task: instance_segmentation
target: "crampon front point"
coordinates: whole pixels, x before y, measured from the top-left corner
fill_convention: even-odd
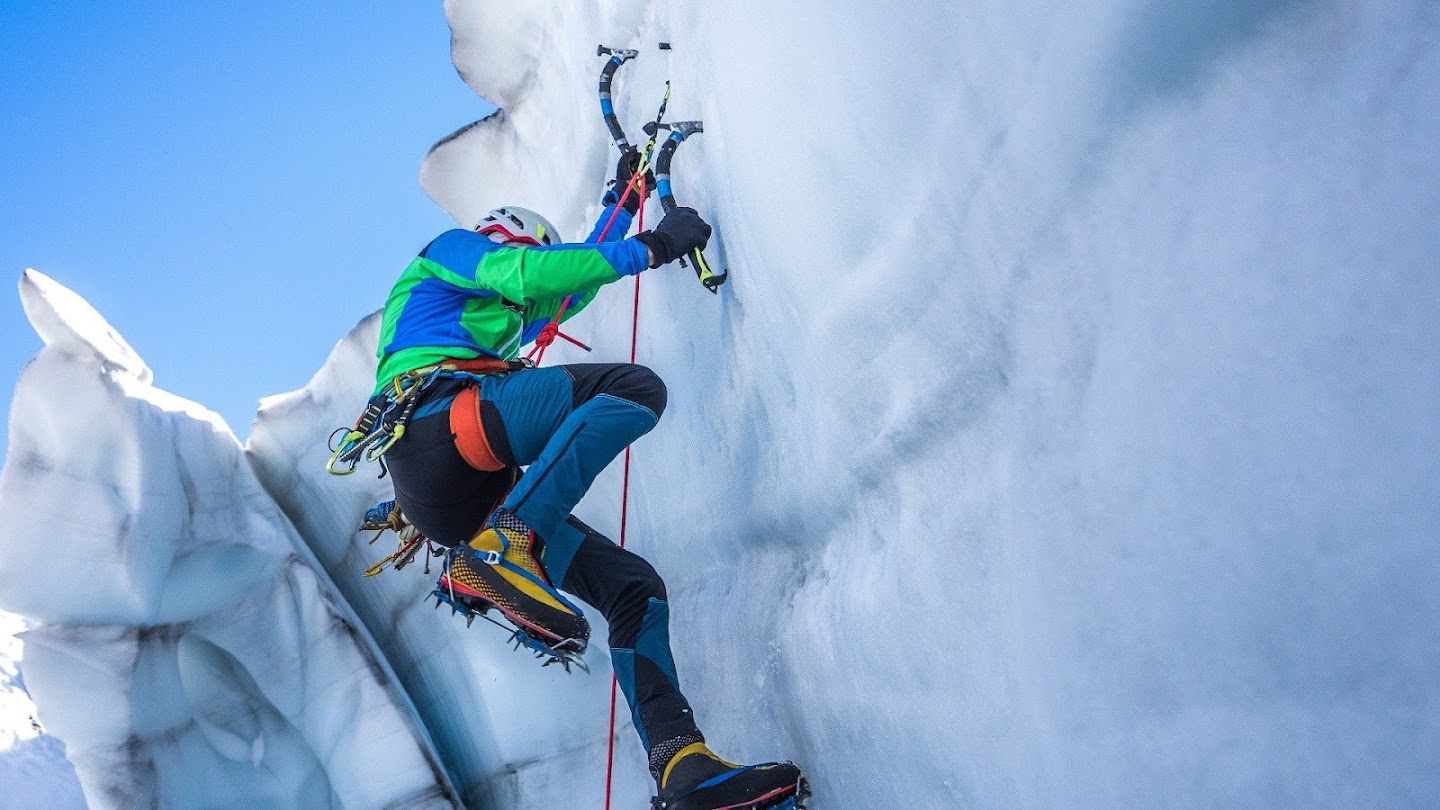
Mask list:
[[[436,609],[442,604],[450,605],[453,613],[457,613],[465,617],[469,627],[477,616],[509,632],[515,649],[525,648],[535,653],[536,657],[544,660],[542,667],[558,663],[569,673],[572,665],[588,674],[590,670],[582,655],[587,647],[586,641],[578,639],[562,639],[538,627],[529,626],[509,616],[495,604],[479,596],[474,596],[439,587],[432,594],[436,600]],[[500,616],[499,620],[489,614],[492,610]]]
[[[732,806],[725,810],[806,810],[806,801],[811,793],[806,780],[802,777],[789,795],[782,795],[760,800],[759,803]]]

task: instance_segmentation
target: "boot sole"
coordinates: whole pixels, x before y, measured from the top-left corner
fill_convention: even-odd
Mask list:
[[[732,801],[726,804],[716,804],[706,799],[711,790],[696,792],[684,797],[672,804],[663,806],[665,810],[804,810],[804,801],[810,793],[805,779],[797,775],[796,781],[769,790],[756,796],[750,797],[738,802]]]
[[[580,618],[585,631],[582,638],[562,635],[523,616],[470,587],[442,573],[438,584],[440,590],[448,590],[472,603],[475,610],[481,612],[493,608],[518,627],[552,645],[564,642],[579,642],[582,649],[588,642],[588,628]]]

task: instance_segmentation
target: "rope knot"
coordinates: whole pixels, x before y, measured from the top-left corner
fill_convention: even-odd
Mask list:
[[[552,320],[544,325],[536,337],[534,342],[536,346],[544,348],[550,346],[554,341],[559,332],[559,326],[557,321]]]

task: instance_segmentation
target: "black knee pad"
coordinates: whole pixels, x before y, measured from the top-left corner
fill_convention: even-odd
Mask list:
[[[604,392],[638,404],[651,410],[658,418],[665,410],[668,400],[668,391],[662,379],[649,368],[641,365],[629,365]]]
[[[652,599],[669,601],[664,581],[651,565],[643,558],[632,554],[625,567],[628,579],[625,586],[626,597],[640,603],[647,603]]]
[[[575,396],[574,403],[575,407],[596,396],[603,394],[627,400],[650,410],[659,418],[665,409],[668,399],[668,393],[663,380],[649,368],[635,364],[575,364],[563,366],[572,379]]]

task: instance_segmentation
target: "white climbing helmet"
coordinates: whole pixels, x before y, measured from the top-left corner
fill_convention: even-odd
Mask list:
[[[563,239],[556,228],[540,214],[525,208],[516,206],[507,206],[492,210],[476,224],[474,230],[483,235],[499,234],[504,237],[504,242],[518,242],[535,246],[546,246],[562,243]]]

